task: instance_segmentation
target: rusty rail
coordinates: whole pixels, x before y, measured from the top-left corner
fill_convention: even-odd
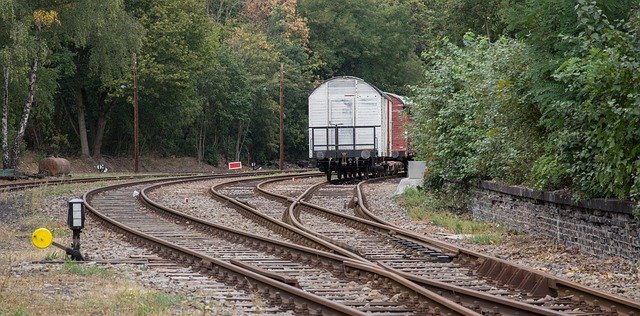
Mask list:
[[[460,262],[475,267],[479,275],[486,277],[506,286],[520,289],[538,297],[561,295],[573,298],[573,303],[579,304],[589,304],[604,314],[619,315],[640,315],[640,304],[627,299],[578,284],[569,280],[497,258],[492,257],[464,248],[447,243],[449,249],[456,249]],[[357,207],[362,216],[372,221],[392,227],[398,231],[403,231],[417,239],[430,244],[433,239],[410,232],[378,217],[370,211],[366,202],[366,198],[361,187],[370,181],[363,181],[356,186]],[[408,277],[413,280],[425,284],[424,280]],[[439,245],[445,243],[438,241]]]

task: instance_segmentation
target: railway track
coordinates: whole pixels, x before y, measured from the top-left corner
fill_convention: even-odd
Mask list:
[[[494,296],[479,294],[467,296],[460,293],[465,293],[465,289],[460,287],[454,288],[449,287],[445,284],[441,282],[431,289],[441,294],[446,290],[453,294],[448,297],[477,311],[492,314],[500,313],[505,314],[535,314],[558,315],[558,313],[544,309],[540,310],[534,306],[493,297]],[[272,185],[284,179],[274,179],[260,182],[260,180],[242,181],[235,181],[218,185],[217,188],[231,193],[236,192],[236,197],[244,199],[250,203],[254,200],[251,197],[251,187],[255,186],[257,191],[264,193],[270,192],[264,188],[268,186],[270,190],[289,193],[285,195],[268,194],[271,199],[278,200],[283,204],[291,204],[286,212],[290,213],[294,208],[295,203],[289,203],[297,200],[291,197],[298,194],[302,191],[299,187],[300,179],[295,180],[295,188],[290,191],[287,189],[279,189]],[[336,242],[336,252],[350,254],[354,258],[360,257],[362,253],[356,253],[357,249],[344,242]],[[317,237],[329,241],[333,241],[320,234],[313,234]],[[239,209],[249,209],[251,208],[243,203],[239,205]],[[406,249],[395,252],[405,256],[406,254]],[[282,210],[279,210],[274,217],[281,217]],[[242,188],[242,190],[235,190],[232,188]],[[365,261],[370,262],[369,260],[361,257]],[[285,180],[293,182],[290,178]],[[260,212],[260,210],[252,210],[255,212]],[[244,186],[238,184],[244,182]],[[462,301],[466,299],[466,303]]]
[[[31,181],[18,181],[4,184],[0,184],[0,192],[10,192],[45,186],[52,185],[64,185],[68,184],[91,183],[105,181],[122,181],[138,179],[151,178],[174,177],[176,175],[160,174],[140,174],[138,175],[129,175],[93,177],[81,178],[73,178],[69,177],[61,178],[46,178],[41,180]],[[183,176],[189,176],[188,174]]]
[[[360,185],[328,186],[324,184],[318,184],[309,189],[300,200],[292,201],[291,197],[277,194],[264,189],[264,184],[258,190],[274,199],[292,202],[287,221],[304,230],[339,246],[344,247],[385,268],[475,310],[483,313],[520,314],[621,315],[638,315],[638,304],[548,275],[437,241],[406,231],[376,218],[366,207]],[[327,202],[330,209],[313,204],[304,200],[320,203]],[[357,205],[354,209],[344,206]],[[368,220],[353,216],[355,214]]]
[[[127,234],[135,241],[153,249],[162,256],[177,260],[215,276],[217,280],[246,293],[258,293],[276,310],[286,310],[302,314],[347,314],[422,315],[457,314],[472,315],[476,313],[451,301],[434,294],[386,270],[368,263],[354,260],[322,251],[260,236],[218,225],[155,204],[147,198],[145,187],[152,183],[146,182],[111,186],[87,192],[85,196],[87,207],[92,213],[113,228]],[[187,181],[181,178],[180,183]]]

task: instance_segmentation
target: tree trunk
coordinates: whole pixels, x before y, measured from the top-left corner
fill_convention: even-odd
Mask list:
[[[3,70],[4,86],[3,106],[2,115],[2,150],[3,154],[2,156],[3,168],[9,168],[10,163],[9,159],[8,140],[8,114],[9,92],[9,69],[6,65]]]
[[[197,143],[197,157],[198,163],[202,163],[204,160],[204,154],[205,148],[204,150],[205,144],[205,131],[206,121],[203,121],[200,127],[199,132]]]
[[[490,17],[488,16],[486,17],[485,18],[485,27],[488,40],[491,41],[491,37],[490,26]]]
[[[36,55],[33,60],[33,63],[30,72],[28,95],[23,108],[23,113],[14,142],[12,155],[9,160],[9,164],[8,168],[16,168],[18,165],[22,143],[26,129],[30,112],[34,99],[35,95],[37,74],[38,64],[38,56]]]
[[[113,110],[115,106],[115,102],[111,101],[106,111],[106,112],[100,114],[97,124],[96,129],[93,145],[93,159],[101,159],[101,149],[105,131],[107,123]],[[106,95],[101,95],[99,103],[100,101],[101,109],[105,103]]]
[[[244,131],[241,141],[240,149],[241,151],[244,146],[244,144],[247,138],[249,131],[249,127],[251,123],[251,120],[247,120],[247,123],[244,129]]]
[[[78,119],[78,125],[81,147],[81,157],[86,158],[90,157],[85,117],[85,109],[84,100],[82,92],[82,89],[78,87],[74,89],[74,95],[76,103]]]

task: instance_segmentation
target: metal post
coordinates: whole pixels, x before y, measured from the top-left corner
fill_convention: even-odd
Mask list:
[[[79,252],[80,248],[80,236],[81,230],[77,229],[74,229],[73,232],[72,249]]]
[[[280,128],[280,134],[279,139],[280,137],[279,160],[279,164],[280,170],[284,170],[284,84],[283,80],[284,74],[284,65],[285,64],[281,63],[280,72]]]
[[[338,128],[338,124],[335,124],[335,142],[336,158],[339,156],[337,156],[339,149],[339,144],[338,140],[339,136]]]
[[[353,140],[353,149],[355,152],[356,148],[356,128],[357,127],[353,126],[352,132],[353,138],[352,136]]]
[[[133,53],[132,62],[133,89],[134,97],[133,95],[134,117],[134,172],[138,174],[139,168],[139,145],[138,132],[139,134],[138,125],[138,92],[137,69],[137,64],[136,53]]]

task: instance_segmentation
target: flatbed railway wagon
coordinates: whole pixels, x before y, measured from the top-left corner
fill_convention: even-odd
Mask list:
[[[309,96],[309,158],[315,161],[320,171],[326,173],[327,179],[331,181],[332,173],[336,173],[339,179],[345,177],[377,175],[397,171],[411,158],[406,137],[408,118],[404,112],[405,104],[403,98],[394,94],[386,93],[359,78],[346,76],[329,79],[316,88]]]

